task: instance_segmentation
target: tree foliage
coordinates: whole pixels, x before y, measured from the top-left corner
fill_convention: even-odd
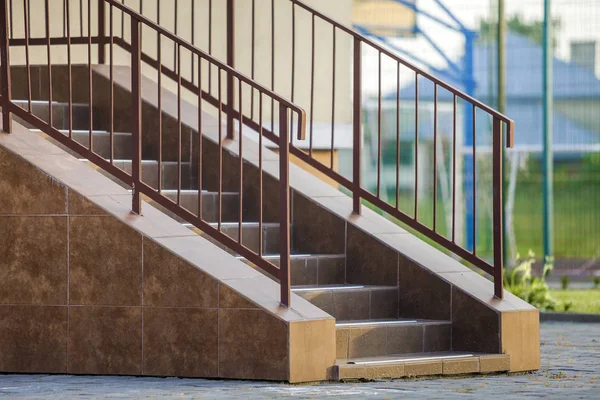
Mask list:
[[[506,19],[507,31],[515,33],[528,38],[534,42],[541,45],[543,41],[543,21],[537,20],[527,21],[519,14],[514,14]],[[486,42],[497,41],[497,21],[487,20],[481,20],[480,22],[479,39]],[[552,19],[552,27],[554,34],[553,42],[552,44],[554,49],[556,49],[558,42],[556,37],[560,31],[562,24],[560,18]]]

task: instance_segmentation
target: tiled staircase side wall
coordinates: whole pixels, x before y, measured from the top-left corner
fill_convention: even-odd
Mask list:
[[[327,367],[333,365],[335,347],[334,320],[288,322],[266,312],[227,286],[199,270],[158,243],[107,212],[85,197],[54,179],[23,158],[0,145],[0,279],[4,283],[0,287],[0,372],[179,376],[306,381],[326,379]],[[332,355],[325,366],[315,354]],[[52,162],[51,156],[40,155],[40,159]],[[332,340],[317,342],[316,338],[328,337]],[[24,143],[20,143],[25,152],[32,150]]]
[[[391,222],[363,207],[364,213],[359,218],[351,213],[351,198],[332,189],[320,190],[319,180],[293,166],[290,171],[292,186],[292,233],[297,252],[346,254],[345,283],[398,286],[398,308],[400,317],[448,320],[452,322],[452,350],[510,354],[515,370],[538,369],[539,361],[534,349],[539,349],[539,323],[534,322],[538,311],[511,295],[504,301],[494,299],[492,283],[423,242]],[[255,219],[258,208],[258,176],[257,159],[244,159],[244,215]],[[223,187],[239,191],[239,173],[236,141],[226,141],[223,153]],[[263,214],[265,221],[276,221],[278,214],[278,198],[271,193],[277,193],[278,186],[272,170],[266,168],[263,174],[264,195]],[[209,139],[203,137],[203,150],[204,166],[204,181],[216,183],[217,175],[215,169],[218,158],[218,147]],[[197,134],[193,129],[191,142],[194,150]],[[213,138],[216,125],[207,129],[203,127],[204,135],[211,129]],[[520,343],[533,351],[521,352]],[[267,158],[264,164],[276,162],[277,158]],[[522,317],[512,319],[508,313],[516,313]],[[265,150],[265,157],[272,157],[272,153]],[[98,74],[106,79],[104,72]],[[148,114],[156,120],[156,115]],[[153,113],[158,114],[156,106]],[[153,99],[146,99],[151,104]],[[404,252],[409,247],[411,252]],[[351,307],[360,305],[347,304]]]

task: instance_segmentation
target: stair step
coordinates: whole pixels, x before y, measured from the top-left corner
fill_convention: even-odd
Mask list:
[[[262,237],[263,241],[263,253],[267,254],[279,252],[279,242],[280,236],[278,223],[263,223],[262,229],[263,231]],[[254,222],[242,222],[242,244],[256,253],[259,249],[259,224]],[[221,222],[221,231],[234,240],[238,240],[239,236],[239,222]],[[190,224],[183,223],[184,225],[201,235],[205,233]],[[217,229],[218,224],[214,222],[210,224]],[[225,250],[233,254],[229,248]],[[234,206],[238,206],[237,199]]]
[[[69,129],[69,108],[67,103],[52,102],[52,111],[53,119],[52,124],[55,129]],[[73,129],[84,130],[89,128],[89,105],[74,103],[73,105]],[[49,121],[49,105],[48,101],[38,100],[33,100],[31,104],[32,106],[32,114],[47,122]],[[28,111],[28,100],[12,100],[12,102]],[[31,126],[25,123],[26,128]]]
[[[221,198],[221,220],[227,222],[232,222],[238,220],[239,210],[239,197],[238,193],[232,192],[223,192]],[[219,197],[217,192],[202,191],[202,220],[215,224],[218,220],[219,208]],[[182,190],[180,193],[180,205],[187,210],[196,215],[198,214],[198,200],[199,190]],[[172,190],[162,190],[161,193],[173,201],[177,202],[177,190]],[[180,222],[186,222],[175,216],[174,218]],[[190,228],[195,228],[190,224],[185,225]]]
[[[409,319],[401,318],[397,319],[346,321],[336,324],[337,357],[343,359],[369,357],[428,352],[438,352],[451,351],[451,321]]]
[[[177,162],[169,161],[162,161],[162,190],[177,189],[178,181],[178,166]],[[142,181],[153,188],[158,189],[158,162],[155,160],[142,160]],[[181,162],[181,185],[182,189],[197,189],[192,181],[190,174],[191,167],[189,162]],[[131,175],[132,169],[132,161],[127,159],[113,159],[113,165]],[[85,162],[93,166],[87,159],[80,159],[80,161]],[[114,180],[111,174],[104,174]]]
[[[113,159],[130,160],[132,153],[132,142],[131,133],[118,132],[114,132],[113,138],[114,144],[113,146],[114,150]],[[95,153],[106,159],[110,159],[110,133],[102,130],[92,130],[93,140],[93,144],[92,146]],[[89,130],[77,130],[73,129],[72,134],[74,140],[85,147],[89,147]],[[69,133],[69,129],[60,129],[59,131],[67,136]],[[40,132],[40,129],[30,129],[34,132]]]
[[[328,286],[306,286],[292,288],[295,293],[336,318],[339,321],[365,320],[376,319],[393,319],[398,317],[398,288],[393,286],[336,285]]]
[[[484,354],[457,352],[425,352],[377,357],[369,357],[349,359],[338,359],[334,367],[334,379],[341,380],[364,379],[390,379],[406,377],[415,377],[433,375],[449,375],[504,372],[509,370],[510,364],[510,356],[501,354]]]

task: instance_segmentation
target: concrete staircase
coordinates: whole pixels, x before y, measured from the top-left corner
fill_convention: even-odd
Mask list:
[[[325,311],[336,319],[336,347],[337,361],[331,372],[332,379],[378,378],[507,371],[510,365],[510,356],[452,351],[452,321],[438,320],[403,315],[399,285],[375,285],[357,282],[349,284],[346,275],[346,254],[308,254],[302,251],[302,238],[292,235],[291,275],[293,292]],[[233,239],[237,239],[239,228],[239,194],[233,191],[223,192],[220,206],[218,193],[198,187],[191,162],[181,162],[180,204],[193,213],[198,213],[199,196],[202,196],[202,218],[217,227]],[[277,265],[279,261],[279,223],[265,222],[259,236],[259,223],[255,220],[244,220],[242,224],[243,244],[257,253],[262,246],[263,255]],[[127,132],[114,133],[112,155],[115,165],[127,172],[131,171],[131,134]],[[86,104],[73,105],[73,138],[87,147],[90,141],[89,108]],[[111,158],[110,137],[102,118],[94,118],[92,136],[93,150],[106,159]],[[162,175],[162,193],[174,201],[178,198],[178,162],[164,161]],[[63,103],[53,103],[53,126],[68,135],[69,130],[68,105]],[[142,181],[158,189],[158,160],[145,158],[142,164]],[[49,107],[47,102],[35,101],[32,105],[32,113],[48,121]],[[167,211],[163,211],[203,237],[203,232]],[[26,109],[27,101],[15,101]],[[206,162],[202,169],[213,168]]]

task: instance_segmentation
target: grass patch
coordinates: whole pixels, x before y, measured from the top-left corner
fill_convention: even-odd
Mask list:
[[[577,313],[600,314],[600,289],[591,289],[589,290],[552,290],[551,293],[552,297],[562,303],[571,302],[572,305],[568,312]]]

